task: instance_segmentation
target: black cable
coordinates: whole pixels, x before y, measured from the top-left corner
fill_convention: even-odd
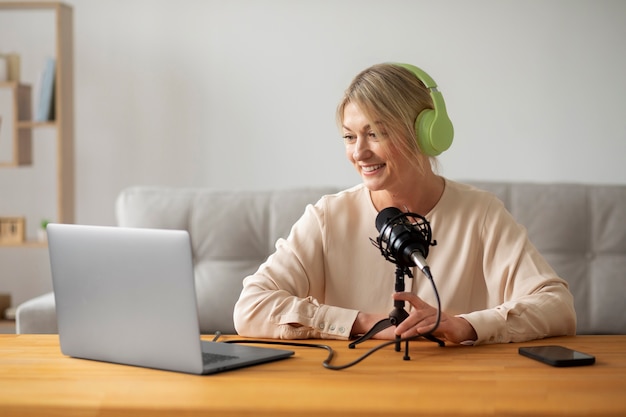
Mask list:
[[[342,365],[331,365],[330,363],[334,355],[334,350],[331,346],[324,344],[295,342],[275,341],[249,339],[243,339],[225,340],[223,343],[260,344],[275,345],[316,348],[327,350],[329,353],[326,359],[321,363],[326,369],[335,370],[342,370],[348,368],[357,364],[379,350],[393,344],[400,342],[411,341],[423,336],[424,335],[416,335],[411,337],[388,341],[374,347],[358,358],[352,361]],[[212,340],[216,341],[217,337]]]
[[[441,317],[441,302],[439,294],[436,286],[434,280],[432,273],[431,275],[430,267],[427,266],[423,268],[423,272],[427,277],[431,283],[435,296],[437,304],[437,316],[436,321],[432,328],[427,332],[423,335],[429,335],[433,333],[438,327],[440,323]]]
[[[374,353],[390,345],[405,342],[407,343],[407,352],[408,350],[408,342],[422,337],[431,335],[439,326],[441,317],[441,304],[439,295],[432,274],[427,266],[423,271],[430,281],[434,291],[437,302],[437,316],[436,321],[430,330],[422,334],[418,334],[410,337],[396,339],[382,343],[370,349],[357,359],[342,365],[330,365],[334,355],[334,349],[330,346],[325,344],[296,342],[289,342],[273,340],[272,341],[251,339],[250,340],[242,339],[227,340],[220,343],[264,344],[271,345],[277,345],[297,347],[305,347],[323,349],[328,351],[328,357],[321,363],[325,368],[331,370],[342,370],[353,366],[359,363]],[[212,341],[217,342],[222,333],[217,330]]]

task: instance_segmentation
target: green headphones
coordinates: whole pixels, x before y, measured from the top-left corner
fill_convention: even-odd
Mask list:
[[[433,103],[434,109],[426,109],[419,113],[415,122],[415,128],[418,146],[422,152],[429,156],[436,156],[449,148],[452,142],[454,134],[453,126],[447,113],[445,103],[442,94],[438,90],[435,81],[425,72],[414,65],[401,63],[396,63],[395,65],[405,68],[415,75],[429,90]]]

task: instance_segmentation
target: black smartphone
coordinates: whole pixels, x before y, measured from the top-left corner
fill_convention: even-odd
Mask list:
[[[547,346],[519,347],[518,353],[522,355],[556,367],[565,367],[591,365],[595,363],[595,357],[591,355],[561,346],[553,345]]]

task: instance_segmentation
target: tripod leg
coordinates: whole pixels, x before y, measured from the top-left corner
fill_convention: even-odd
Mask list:
[[[436,343],[441,347],[444,347],[446,343],[430,334],[423,335],[423,337],[428,340],[432,341]]]
[[[381,331],[391,326],[391,322],[389,318],[381,320],[377,323],[366,333],[348,345],[350,349],[355,349],[356,345],[361,343],[369,339]]]

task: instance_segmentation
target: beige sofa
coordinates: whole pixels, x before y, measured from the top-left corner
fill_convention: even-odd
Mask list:
[[[232,310],[242,286],[242,279],[256,269],[274,249],[275,240],[288,234],[291,225],[300,217],[307,203],[313,203],[323,194],[335,192],[336,188],[312,188],[270,191],[232,191],[204,189],[153,187],[134,187],[122,191],[116,202],[116,216],[120,226],[185,229],[190,232],[193,247],[196,284],[201,331],[210,334],[218,330],[224,333],[234,333]],[[470,182],[499,196],[515,217],[526,226],[531,240],[562,277],[568,281],[575,298],[579,334],[626,333],[626,186],[601,185]],[[54,295],[50,292],[19,305],[16,312],[18,333],[57,333]]]

